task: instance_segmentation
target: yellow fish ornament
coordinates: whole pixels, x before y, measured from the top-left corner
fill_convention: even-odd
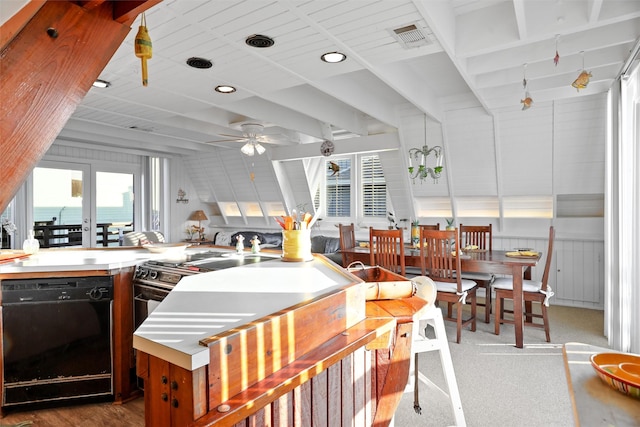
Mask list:
[[[528,91],[525,94],[525,99],[521,100],[521,102],[523,105],[522,110],[526,110],[526,109],[530,108],[533,101]]]
[[[591,73],[584,70],[583,70],[578,77],[572,84],[573,87],[577,89],[578,92],[581,89],[585,89],[589,83],[590,79],[593,75]]]

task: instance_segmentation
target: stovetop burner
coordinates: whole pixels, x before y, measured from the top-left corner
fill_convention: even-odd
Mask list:
[[[184,276],[263,262],[280,258],[279,254],[271,254],[259,253],[257,254],[247,253],[240,255],[230,251],[226,252],[220,251],[208,251],[204,252],[186,253],[179,259],[171,259],[149,260],[140,265],[136,270],[135,277],[136,282],[148,285],[158,285],[164,288],[168,286],[173,287]]]

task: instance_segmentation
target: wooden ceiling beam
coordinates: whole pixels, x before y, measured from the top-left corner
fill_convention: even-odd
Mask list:
[[[161,0],[142,1],[91,1],[88,8],[81,7],[77,2],[63,1],[32,2],[28,4],[26,12],[19,12],[7,22],[14,33],[2,46],[0,53],[2,80],[0,87],[0,156],[2,163],[0,170],[0,212],[4,211],[24,181],[46,152],[131,29],[131,25],[137,15]],[[0,29],[0,34],[4,34],[5,28],[5,24]]]

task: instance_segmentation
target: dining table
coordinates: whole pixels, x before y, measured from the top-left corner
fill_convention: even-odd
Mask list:
[[[461,269],[466,272],[501,274],[512,276],[513,282],[514,302],[513,306],[515,337],[515,346],[522,349],[524,345],[523,290],[523,279],[531,279],[531,270],[539,262],[541,255],[539,251],[536,256],[525,255],[519,256],[516,251],[498,250],[474,250],[464,251],[461,257]],[[340,252],[347,255],[347,265],[359,261],[366,265],[370,264],[370,251],[368,246],[358,246],[351,248],[340,249]],[[421,268],[420,249],[407,246],[404,251],[405,259],[405,266]]]

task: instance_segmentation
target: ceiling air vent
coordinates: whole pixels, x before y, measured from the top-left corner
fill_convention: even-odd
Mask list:
[[[428,36],[427,32],[423,29],[419,28],[414,24],[410,24],[399,28],[391,29],[390,32],[394,37],[405,49],[417,47],[432,44],[432,42]]]
[[[272,38],[264,35],[255,34],[248,37],[245,41],[246,44],[252,47],[261,48],[267,48],[273,46],[275,42]]]
[[[187,65],[194,68],[202,69],[206,69],[211,68],[213,64],[210,60],[198,57],[191,57],[186,60]]]

